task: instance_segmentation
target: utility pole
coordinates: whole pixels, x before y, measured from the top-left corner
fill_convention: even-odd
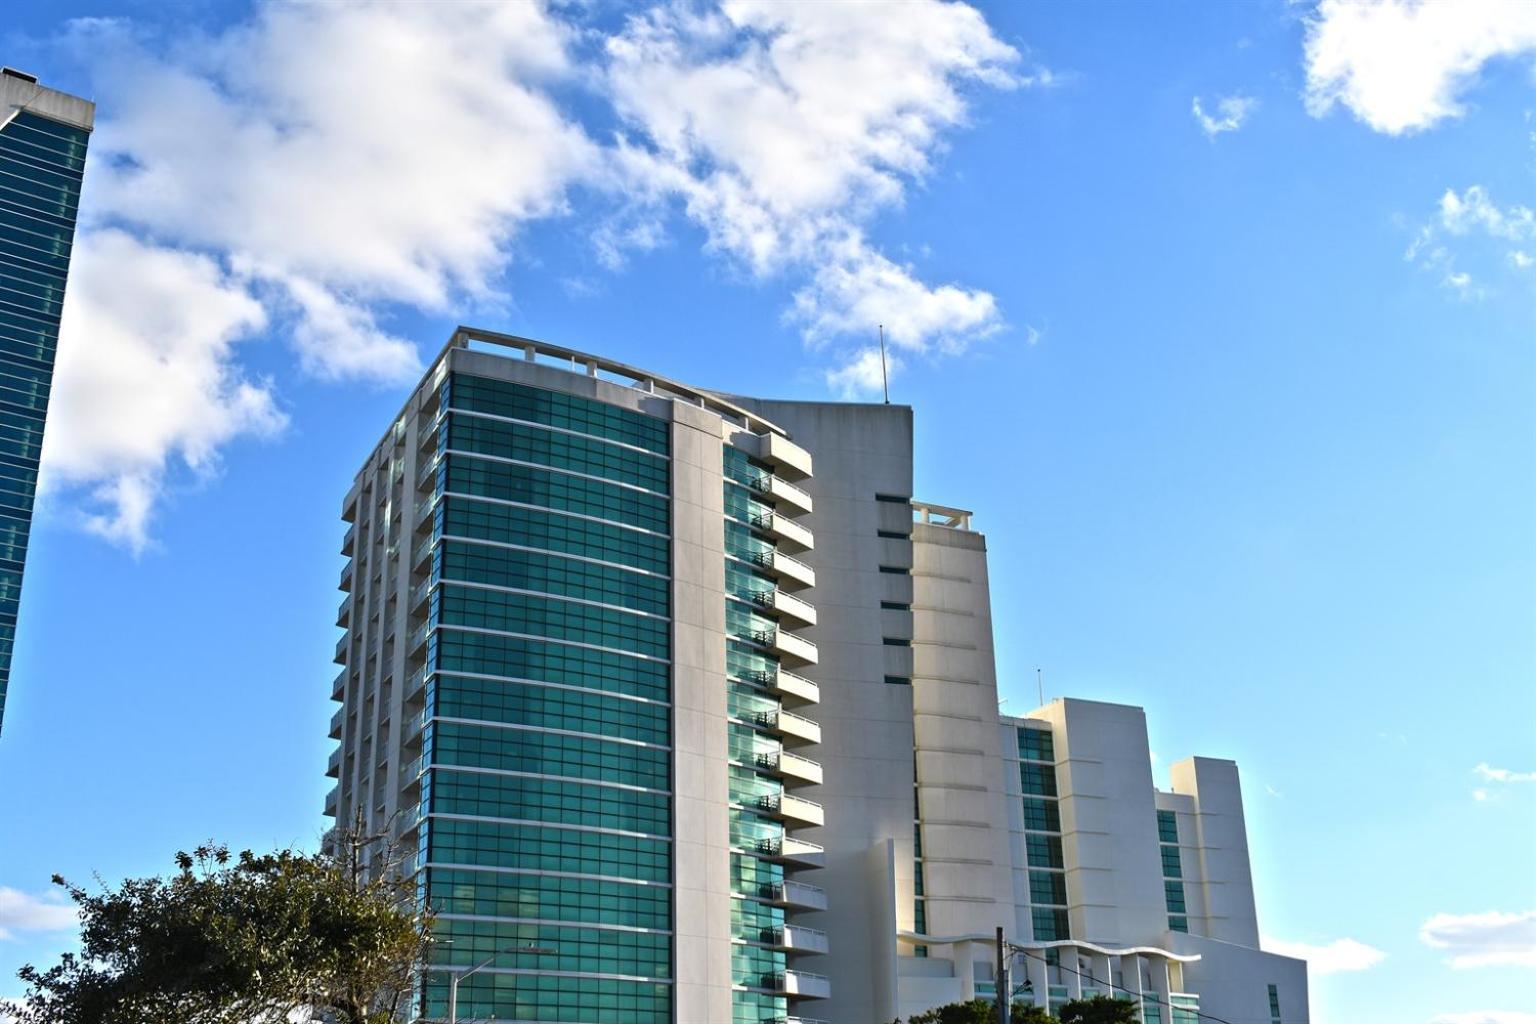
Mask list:
[[[1001,1024],[1008,1024],[1010,1016],[1010,984],[1008,976],[1007,955],[1003,929],[1000,925],[995,932],[996,950],[996,966],[995,970],[997,1021]]]

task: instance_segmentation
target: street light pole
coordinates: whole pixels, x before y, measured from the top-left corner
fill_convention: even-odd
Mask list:
[[[448,1024],[457,1024],[457,1004],[458,988],[461,981],[468,978],[489,966],[500,956],[513,954],[542,955],[556,953],[555,948],[531,946],[511,948],[495,952],[479,964],[465,972],[450,971],[450,982],[448,1000]]]

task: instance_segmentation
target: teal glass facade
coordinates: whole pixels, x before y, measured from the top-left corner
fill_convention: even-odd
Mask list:
[[[0,727],[3,723],[26,553],[67,273],[69,268],[89,132],[22,109],[0,125]]]
[[[1182,878],[1182,870],[1176,812],[1167,810],[1157,810],[1161,859],[1164,879],[1166,905],[1169,916],[1169,927],[1171,931],[1189,932],[1185,890]]]
[[[1048,730],[1020,726],[1015,729],[1024,815],[1025,841],[1033,937],[1037,942],[1070,939],[1067,891],[1055,763],[1053,734]]]
[[[425,611],[425,625],[412,633],[406,759],[420,748],[402,780],[418,796],[415,831],[419,897],[435,912],[437,939],[421,988],[421,1013],[430,1020],[446,1017],[448,968],[467,970],[494,956],[492,966],[461,982],[458,1017],[579,1024],[662,1024],[672,1019],[673,948],[669,422],[604,403],[512,382],[452,374],[441,385],[419,497],[431,507],[413,544],[426,546],[411,599]],[[538,953],[496,954],[530,946]]]

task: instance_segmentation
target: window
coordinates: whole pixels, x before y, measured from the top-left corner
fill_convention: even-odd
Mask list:
[[[877,530],[877,536],[884,539],[892,539],[905,540],[910,539],[910,534],[895,531],[885,530]]]
[[[1054,769],[1050,766],[1028,763],[1021,763],[1020,772],[1023,794],[1034,796],[1056,797],[1058,794]]]
[[[1164,878],[1182,878],[1180,856],[1178,846],[1161,846],[1161,854]]]
[[[911,611],[911,605],[906,603],[882,601],[880,607],[884,610],[907,611]]]
[[[1157,817],[1160,841],[1164,843],[1178,844],[1179,840],[1176,815],[1174,811],[1162,810],[1157,810]]]
[[[879,571],[886,574],[893,574],[908,575],[910,570],[906,568],[893,566],[881,565]]]
[[[886,494],[876,493],[875,500],[880,502],[909,505],[911,501],[910,497],[895,496]]]
[[[885,675],[884,680],[885,684],[898,685],[911,685],[911,680],[909,677],[901,676]]]
[[[1170,913],[1182,915],[1186,913],[1185,891],[1182,881],[1165,880],[1165,898],[1167,909]]]
[[[1023,802],[1024,808],[1024,826],[1027,830],[1061,832],[1061,826],[1058,806],[1055,800],[1026,798]]]
[[[887,646],[906,647],[911,647],[911,640],[906,638],[901,638],[883,637],[883,644]]]
[[[1021,760],[1046,762],[1051,763],[1055,762],[1053,736],[1049,729],[1024,728],[1017,729],[1017,743],[1018,753]]]
[[[1043,908],[1032,908],[1032,920],[1035,942],[1062,940],[1070,938],[1068,913],[1065,909]]]
[[[1035,834],[1025,834],[1028,865],[1032,868],[1051,868],[1060,869],[1064,868],[1064,863],[1061,837]]]
[[[1185,933],[1189,932],[1188,922],[1187,917],[1181,916],[1170,916],[1169,921],[1169,927],[1171,931]]]
[[[1271,983],[1267,987],[1271,1020],[1271,1024],[1281,1024],[1281,1012],[1279,1004],[1279,998],[1276,984]]]

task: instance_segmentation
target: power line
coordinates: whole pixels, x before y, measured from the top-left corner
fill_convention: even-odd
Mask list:
[[[1073,967],[1068,967],[1059,962],[1053,965],[1045,958],[1034,953],[1023,947],[1009,943],[1010,949],[1015,953],[1038,960],[1048,967],[1054,966],[1085,978],[1097,985],[1105,985],[1112,989],[1124,992],[1130,995],[1145,998],[1145,994],[1138,993],[1123,986],[1114,984],[1112,980],[1101,981],[1091,974],[1085,974]],[[1179,1009],[1194,1013],[1197,1017],[1221,1024],[1233,1024],[1233,1022],[1191,1007],[1177,1007]],[[1171,1013],[1174,1007],[1170,1000],[1167,1004]],[[1155,997],[1153,1002],[1159,1002]]]

